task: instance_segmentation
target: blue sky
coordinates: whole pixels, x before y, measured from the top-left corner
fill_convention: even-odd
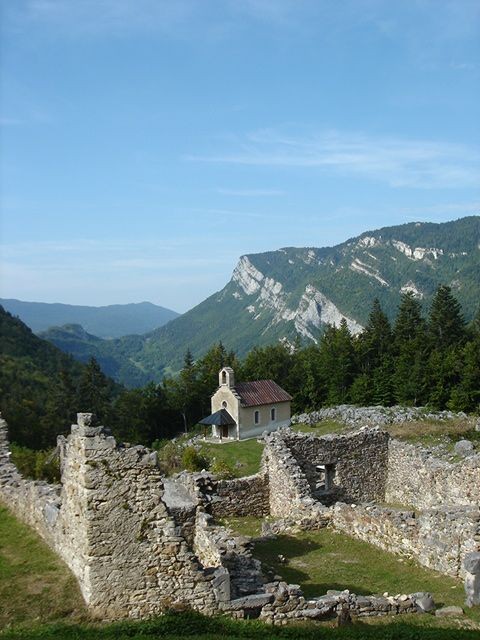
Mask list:
[[[480,3],[476,0],[150,0],[9,0],[3,3],[0,118],[1,130],[1,296],[32,300],[96,305],[148,300],[183,312],[226,284],[240,255],[288,246],[324,246],[338,243],[365,230],[414,220],[443,221],[480,213],[480,147],[479,143],[480,63]]]

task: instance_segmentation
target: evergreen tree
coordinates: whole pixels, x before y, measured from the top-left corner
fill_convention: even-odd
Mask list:
[[[480,413],[480,335],[474,337],[463,348],[460,373],[460,380],[458,384],[452,388],[449,400],[447,404],[450,409],[456,411],[475,412]]]
[[[422,310],[420,302],[414,296],[411,292],[402,295],[401,301],[398,309],[393,331],[394,349],[397,354],[401,352],[403,346],[408,343],[417,341],[419,337],[424,341],[426,328],[425,321],[422,316]]]
[[[428,322],[428,331],[432,344],[435,349],[443,350],[455,344],[459,344],[464,341],[466,334],[466,328],[460,304],[452,294],[450,287],[442,285],[437,290],[432,302]]]
[[[412,293],[407,293],[402,296],[393,330],[393,351],[395,355],[393,366],[394,370],[392,383],[394,400],[400,404],[409,405],[423,404],[426,399],[426,367],[429,355],[426,334],[426,324],[422,316],[421,304],[414,297]]]
[[[360,349],[362,356],[361,368],[367,372],[372,371],[377,367],[381,365],[385,357],[389,355],[391,349],[392,333],[390,323],[386,315],[382,309],[379,300],[376,298],[373,303],[367,324],[360,337]]]
[[[331,405],[340,404],[347,401],[350,386],[354,378],[355,370],[355,357],[352,337],[349,331],[345,318],[343,318],[339,328],[328,326],[321,340],[319,356],[321,379],[327,391],[326,402]]]
[[[93,412],[99,420],[103,421],[107,414],[110,402],[110,388],[109,381],[103,373],[96,359],[92,357],[85,367],[80,378],[77,395],[77,405],[80,412]]]
[[[389,404],[392,398],[391,387],[392,365],[390,355],[392,347],[392,332],[389,320],[381,308],[380,301],[376,298],[373,302],[367,325],[356,341],[356,348],[358,367],[362,374],[362,379],[354,386],[353,395],[356,401],[362,404],[369,404],[374,403]]]

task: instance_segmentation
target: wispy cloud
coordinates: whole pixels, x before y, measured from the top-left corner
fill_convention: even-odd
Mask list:
[[[310,168],[356,175],[385,182],[394,187],[436,188],[477,186],[480,181],[480,151],[465,145],[434,141],[407,139],[396,137],[378,137],[366,134],[334,131],[317,133],[306,136],[290,135],[274,130],[262,130],[250,134],[239,140],[235,149],[209,155],[191,155],[184,158],[190,161],[260,166],[295,167]]]
[[[276,189],[239,189],[217,188],[216,192],[222,195],[238,197],[276,197],[285,195],[285,191]]]

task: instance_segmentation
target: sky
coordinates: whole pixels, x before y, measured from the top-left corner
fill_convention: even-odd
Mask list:
[[[147,300],[183,312],[226,285],[240,255],[292,246],[331,246],[370,229],[415,221],[441,222],[480,213],[480,4],[479,0],[118,0],[6,0],[2,3],[0,85],[1,297],[35,301],[99,305]]]

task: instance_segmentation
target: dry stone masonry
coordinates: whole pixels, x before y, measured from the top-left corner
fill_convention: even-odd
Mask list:
[[[118,444],[106,428],[96,425],[93,414],[79,414],[68,438],[59,437],[62,477],[59,486],[23,479],[10,460],[6,421],[0,420],[0,498],[18,517],[33,527],[65,562],[76,577],[91,614],[105,619],[138,618],[156,615],[172,607],[188,607],[210,615],[222,612],[238,618],[256,617],[272,624],[285,624],[291,621],[321,619],[348,614],[353,616],[388,615],[430,610],[434,605],[429,593],[376,597],[357,596],[346,591],[332,592],[307,600],[298,587],[266,576],[259,561],[255,559],[252,540],[235,534],[217,522],[221,518],[246,515],[270,516],[263,530],[270,535],[294,529],[312,529],[330,526],[387,550],[416,558],[420,563],[451,575],[464,577],[469,607],[480,603],[480,462],[477,455],[468,455],[456,464],[433,458],[419,448],[394,441],[382,429],[366,427],[344,434],[318,437],[285,429],[266,436],[260,472],[250,477],[220,481],[208,473],[191,474],[184,472],[168,479],[161,475],[156,453],[143,447]],[[406,509],[384,505],[387,501],[406,504]]]

